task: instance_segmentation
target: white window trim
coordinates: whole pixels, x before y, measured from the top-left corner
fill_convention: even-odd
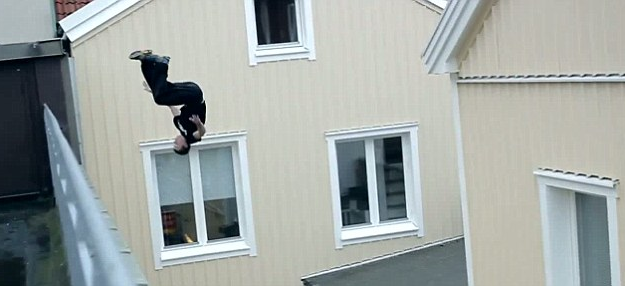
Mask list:
[[[326,132],[326,139],[328,146],[329,165],[332,196],[335,242],[335,247],[339,249],[346,245],[409,236],[423,237],[425,235],[424,228],[418,149],[418,139],[417,135],[418,127],[417,123],[409,123],[354,130]],[[337,141],[380,137],[407,134],[407,140],[402,139],[402,144],[406,190],[405,192],[406,198],[407,218],[403,220],[396,220],[375,225],[362,225],[343,228],[342,223],[338,169],[336,146]],[[369,188],[370,200],[377,200],[377,188]],[[375,180],[375,176],[368,176],[368,180]],[[376,182],[370,182],[368,186],[375,186]]]
[[[566,259],[571,259],[575,265],[579,265],[577,247],[570,247],[570,251],[566,253],[555,254],[553,248],[553,243],[551,239],[554,228],[550,225],[549,212],[552,207],[548,198],[548,193],[556,189],[587,194],[604,197],[606,199],[607,211],[608,231],[611,279],[612,285],[621,285],[618,237],[617,208],[616,202],[618,198],[617,189],[617,181],[566,173],[550,171],[551,170],[539,170],[534,172],[538,183],[540,200],[543,245],[545,268],[546,286],[558,286],[554,284],[555,269],[554,262],[564,259],[563,255],[567,256]],[[579,267],[573,267],[572,272],[577,272]],[[577,275],[577,283],[579,286],[579,275]],[[576,241],[576,236],[571,239]],[[575,204],[574,199],[571,204]],[[576,215],[573,211],[572,216]]]
[[[255,237],[247,156],[247,146],[246,132],[235,132],[231,133],[205,136],[200,142],[194,144],[189,153],[191,168],[191,172],[199,172],[198,150],[203,147],[224,145],[233,146],[233,162],[235,177],[237,204],[237,210],[240,218],[240,238],[219,240],[202,245],[183,246],[172,248],[164,247],[156,171],[153,159],[155,154],[172,151],[173,140],[150,142],[140,144],[145,174],[149,216],[155,269],[161,269],[166,266],[238,256],[257,256]],[[199,220],[204,220],[204,213],[197,210],[201,202],[194,200],[196,212],[196,217],[198,240],[204,237],[206,232]],[[192,176],[192,184],[197,186],[200,182],[199,176]]]
[[[301,59],[316,60],[313,23],[312,18],[312,7],[311,0],[294,0],[298,9],[298,16],[300,19],[298,22],[298,35],[299,43],[295,44],[280,44],[259,46],[257,38],[256,20],[254,0],[245,0],[245,10],[247,31],[249,64],[254,66],[262,62],[268,62],[288,60]]]

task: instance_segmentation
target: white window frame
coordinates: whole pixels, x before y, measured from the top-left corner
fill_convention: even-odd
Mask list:
[[[586,176],[578,174],[541,169],[534,172],[538,185],[540,201],[544,258],[545,266],[546,286],[553,286],[562,285],[562,279],[568,280],[567,285],[580,285],[579,268],[575,204],[575,193],[580,193],[603,197],[606,198],[609,247],[611,279],[612,285],[621,285],[618,237],[617,210],[616,202],[618,198],[617,189],[617,181]],[[570,232],[572,237],[568,240],[557,239],[556,230]],[[562,196],[555,197],[551,195],[561,194],[562,190],[571,192]],[[571,263],[562,263],[567,260]],[[551,193],[557,191],[561,193]]]
[[[245,0],[245,8],[248,44],[249,63],[252,67],[258,63],[287,60],[302,59],[315,60],[316,58],[313,26],[312,17],[312,7],[311,0],[295,0],[297,18],[298,43],[271,44],[259,46],[257,38],[256,16],[255,13],[254,0]]]
[[[144,143],[140,145],[144,167],[153,250],[155,269],[161,269],[166,266],[238,256],[257,256],[252,209],[251,195],[247,157],[246,132],[231,133],[206,136],[199,142],[194,144],[187,156],[189,156],[191,177],[193,188],[193,194],[195,209],[196,225],[199,244],[195,245],[165,248],[163,238],[157,176],[154,158],[156,154],[172,152],[173,141],[171,140]],[[240,237],[238,238],[209,241],[207,237],[204,213],[196,210],[203,208],[203,197],[202,193],[199,154],[199,150],[219,147],[232,146],[236,198],[240,232]]]
[[[328,147],[329,163],[332,197],[335,240],[335,247],[339,249],[346,245],[409,236],[423,237],[425,234],[424,229],[418,148],[418,126],[415,122],[390,126],[385,126],[354,130],[326,132],[326,139]],[[367,167],[369,202],[371,213],[371,224],[365,225],[359,225],[343,227],[341,211],[340,192],[336,143],[344,141],[364,140],[391,137],[394,136],[402,136],[402,154],[403,158],[407,218],[403,220],[395,220],[388,222],[379,222],[377,183],[374,168]],[[367,152],[372,156],[372,145]]]

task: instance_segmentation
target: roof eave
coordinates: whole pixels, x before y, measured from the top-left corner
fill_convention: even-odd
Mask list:
[[[95,0],[80,9],[60,21],[59,24],[65,32],[69,40],[73,42],[86,35],[100,26],[123,12],[141,0]]]
[[[428,0],[426,1],[436,6],[442,10],[443,8],[444,10],[447,5],[447,1],[445,0]]]
[[[459,68],[459,58],[460,48],[467,39],[471,32],[473,26],[476,22],[481,20],[479,16],[483,10],[491,0],[451,0],[448,4],[436,29],[426,48],[422,54],[422,58],[429,74],[440,74],[457,72]]]

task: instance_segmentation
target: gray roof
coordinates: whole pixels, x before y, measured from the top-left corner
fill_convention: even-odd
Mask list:
[[[400,286],[457,286],[468,285],[467,280],[465,260],[464,240],[461,239],[410,252],[354,267],[329,273],[302,279],[305,286],[383,286],[387,285]]]

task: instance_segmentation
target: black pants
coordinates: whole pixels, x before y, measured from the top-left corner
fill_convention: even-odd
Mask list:
[[[145,79],[152,92],[154,100],[157,105],[173,106],[180,105],[187,105],[198,104],[203,101],[203,94],[199,86],[192,82],[186,82],[172,83],[167,80],[168,65],[167,64],[144,60],[141,64],[141,69]]]

